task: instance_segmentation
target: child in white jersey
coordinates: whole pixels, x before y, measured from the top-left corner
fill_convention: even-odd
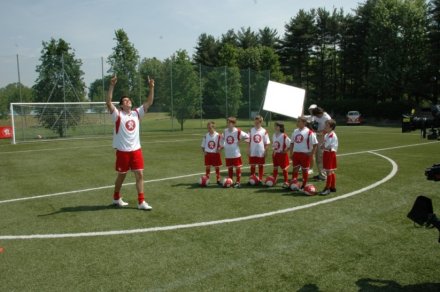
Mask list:
[[[306,127],[307,119],[303,117],[299,117],[297,121],[297,129],[293,133],[291,139],[290,150],[290,154],[292,158],[293,164],[293,169],[292,180],[296,183],[298,177],[298,173],[300,168],[302,169],[302,173],[303,179],[301,189],[302,189],[306,186],[308,179],[308,171],[310,167],[311,160],[317,149],[318,143],[315,133],[310,129]]]
[[[325,189],[319,194],[323,195],[327,195],[332,192],[336,192],[336,179],[335,172],[337,168],[337,164],[336,155],[338,148],[338,138],[335,132],[336,122],[332,119],[325,121],[325,134],[323,142],[321,146],[323,150],[323,168],[326,172],[327,176]]]
[[[273,152],[272,156],[273,164],[273,176],[276,183],[278,175],[278,166],[282,170],[284,181],[283,188],[289,188],[288,177],[288,169],[290,165],[289,157],[288,153],[290,146],[291,141],[289,137],[285,133],[285,128],[284,123],[280,122],[276,122],[274,127],[276,132],[273,135],[273,142],[272,146]]]
[[[210,175],[211,166],[215,168],[216,178],[217,184],[221,186],[220,177],[220,167],[222,164],[220,152],[222,148],[221,143],[221,135],[215,131],[215,122],[211,121],[207,123],[208,132],[203,138],[201,146],[204,157],[205,169],[206,175],[209,179]]]
[[[263,180],[265,159],[267,152],[267,148],[270,143],[268,132],[262,127],[263,117],[257,115],[254,120],[254,127],[250,130],[249,153],[250,174],[251,176],[255,175],[256,169],[257,164],[258,166],[258,177],[260,182],[264,181]]]
[[[220,144],[224,147],[225,159],[226,165],[228,169],[228,174],[229,178],[233,179],[233,169],[235,166],[236,172],[236,182],[234,185],[235,188],[240,188],[241,173],[242,161],[241,154],[239,146],[239,142],[243,140],[249,139],[249,135],[238,128],[235,127],[236,123],[236,117],[229,117],[227,120],[228,128],[226,128],[223,134],[222,139],[222,144]]]

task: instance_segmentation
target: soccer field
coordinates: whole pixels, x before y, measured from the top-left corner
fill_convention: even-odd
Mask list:
[[[200,188],[197,183],[204,170],[200,143],[205,130],[200,128],[200,121],[187,121],[188,130],[170,133],[150,126],[147,121],[141,138],[145,161],[145,187],[147,199],[154,209],[150,213],[136,209],[137,199],[133,175],[128,175],[123,191],[124,199],[131,204],[125,208],[111,207],[114,178],[114,151],[111,147],[111,136],[80,140],[41,142],[12,145],[0,143],[0,248],[0,291],[402,291],[440,291],[439,267],[440,251],[438,231],[416,228],[406,216],[417,196],[423,194],[433,199],[434,210],[440,213],[440,183],[425,180],[424,169],[435,163],[440,163],[440,143],[421,139],[418,133],[401,134],[399,128],[371,127],[336,127],[340,145],[338,154],[337,193],[324,197],[299,195],[281,189],[280,184],[272,188],[244,186],[240,189],[222,189],[213,184],[206,188]],[[288,122],[287,133],[292,133],[294,122]],[[245,167],[243,178],[245,184],[250,170]],[[314,183],[320,191],[325,186],[323,182]],[[222,131],[224,122],[219,120],[216,127]],[[241,121],[242,130],[248,130],[248,124]],[[270,174],[273,167],[267,166],[264,173]],[[243,144],[242,153],[247,160]],[[272,125],[267,129],[273,133]]]

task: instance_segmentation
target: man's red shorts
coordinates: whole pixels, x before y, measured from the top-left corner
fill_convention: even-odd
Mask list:
[[[211,166],[218,167],[222,165],[221,157],[220,153],[206,153],[204,157],[205,166]]]
[[[332,171],[337,169],[336,151],[329,151],[325,150],[323,153],[323,169],[327,171]]]
[[[306,170],[310,168],[311,158],[312,157],[308,154],[310,153],[296,152],[295,152],[294,151],[292,161],[293,159],[293,167],[295,167],[300,166],[301,168]]]
[[[143,170],[144,168],[144,162],[143,158],[142,151],[143,150],[139,149],[138,150],[130,152],[125,152],[117,150],[116,153],[116,171],[120,173],[126,173],[130,170],[135,171]]]
[[[285,169],[289,167],[290,166],[290,162],[289,158],[288,153],[276,153],[272,156],[273,158],[273,165],[276,169],[276,167],[280,167],[281,169]]]
[[[265,157],[249,157],[249,164],[252,165],[264,165],[265,163]]]
[[[240,157],[236,158],[225,158],[227,168],[228,167],[241,167],[242,165],[242,158]]]

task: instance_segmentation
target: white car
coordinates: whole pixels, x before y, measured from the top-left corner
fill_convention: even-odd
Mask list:
[[[358,111],[349,111],[346,116],[346,124],[349,125],[360,125],[363,123],[363,119],[360,112]]]

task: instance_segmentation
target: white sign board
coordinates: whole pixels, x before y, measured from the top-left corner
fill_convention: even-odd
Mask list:
[[[264,102],[263,109],[267,111],[275,113],[294,118],[298,118],[303,114],[303,110],[305,95],[305,90],[301,88],[296,87],[283,84],[277,82],[269,81]]]

